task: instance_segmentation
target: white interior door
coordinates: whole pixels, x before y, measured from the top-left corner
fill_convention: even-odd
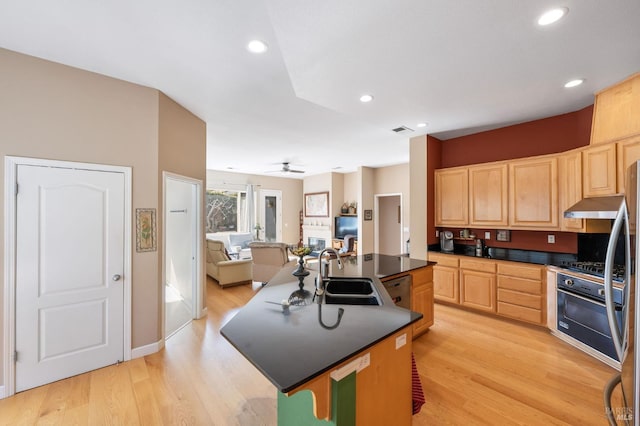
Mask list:
[[[169,336],[193,319],[198,317],[197,305],[199,288],[198,284],[199,266],[198,243],[199,239],[198,224],[200,220],[198,197],[199,197],[198,184],[182,179],[165,176],[165,222],[165,293],[165,337]]]
[[[23,165],[19,165],[17,171],[18,192],[16,202],[16,328],[15,347],[17,352],[16,371],[16,392],[105,366],[124,359],[124,291],[122,281],[124,258],[125,177],[123,173]]]

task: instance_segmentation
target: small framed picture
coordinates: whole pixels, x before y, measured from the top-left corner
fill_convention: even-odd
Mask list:
[[[364,210],[364,220],[368,221],[372,220],[372,210]]]
[[[136,208],[136,252],[143,252],[156,251],[157,247],[156,242],[156,208]]]

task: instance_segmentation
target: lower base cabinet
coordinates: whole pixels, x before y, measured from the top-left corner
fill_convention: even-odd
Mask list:
[[[465,270],[461,269],[460,274],[460,304],[469,307],[485,311],[492,312],[496,312],[496,279],[495,274],[471,270]]]
[[[429,266],[411,271],[412,279],[411,310],[422,313],[424,317],[413,324],[413,336],[414,338],[426,332],[434,324],[434,311],[433,307],[434,301],[433,272],[433,267]]]
[[[546,325],[546,279],[545,266],[525,263],[477,258],[466,256],[428,252],[428,260],[438,262],[433,268],[433,284],[435,300],[465,307],[538,325]]]

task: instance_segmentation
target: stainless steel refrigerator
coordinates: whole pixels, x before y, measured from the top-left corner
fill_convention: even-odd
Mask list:
[[[640,318],[636,315],[637,309],[640,304],[640,292],[636,292],[635,284],[638,280],[638,255],[640,251],[638,246],[639,240],[636,236],[636,228],[640,220],[638,216],[640,212],[638,195],[640,162],[636,162],[627,170],[625,184],[625,202],[621,207],[619,216],[614,222],[606,258],[609,258],[609,250],[615,250],[615,242],[620,232],[625,232],[626,258],[625,264],[626,270],[624,301],[623,324],[619,324],[614,318],[612,305],[607,299],[607,312],[616,350],[621,361],[621,372],[614,375],[604,388],[604,402],[606,414],[611,425],[631,425],[640,426],[640,362],[640,351],[635,351],[635,343],[638,339],[638,334],[640,330]],[[612,392],[619,384],[621,388],[622,399],[612,404],[611,400]],[[610,300],[611,290],[611,280],[605,278],[605,288],[606,298]]]

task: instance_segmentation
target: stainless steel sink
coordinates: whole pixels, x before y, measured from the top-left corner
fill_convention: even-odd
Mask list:
[[[325,289],[324,302],[328,304],[363,305],[383,305],[372,280],[365,278],[330,278],[325,283]]]

